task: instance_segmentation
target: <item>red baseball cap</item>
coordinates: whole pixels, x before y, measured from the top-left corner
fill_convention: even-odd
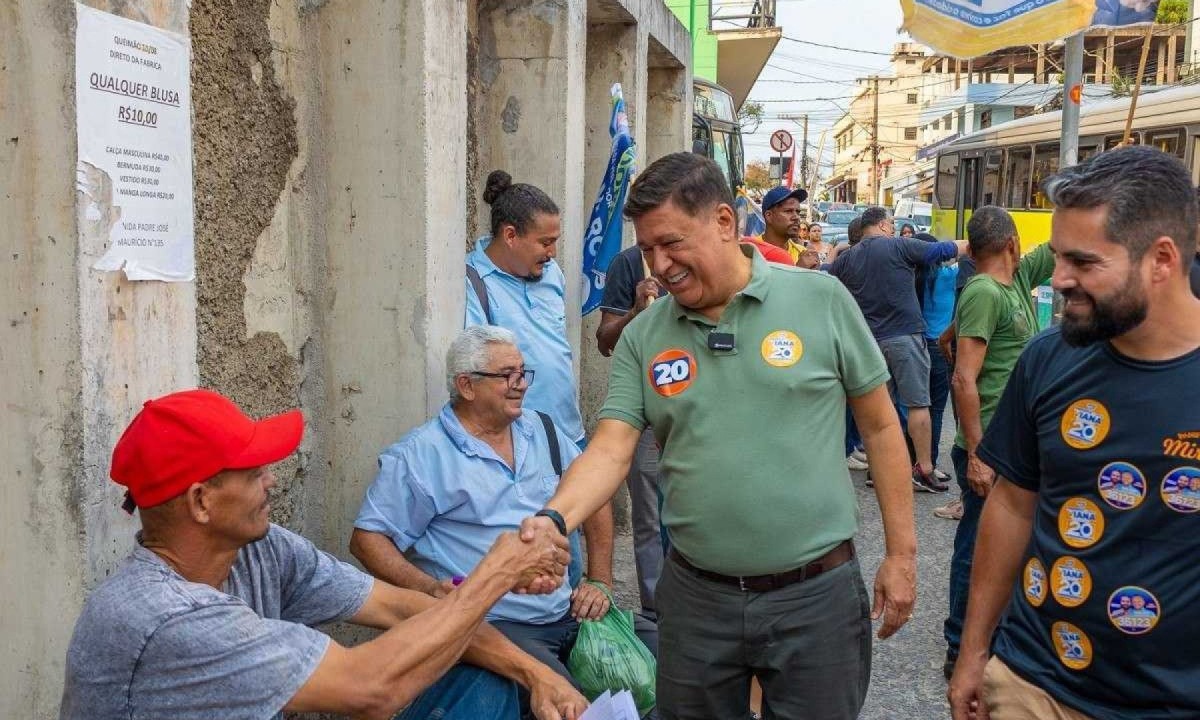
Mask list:
[[[197,389],[178,392],[147,402],[126,429],[114,448],[110,475],[115,482],[128,488],[126,509],[132,511],[129,500],[142,508],[154,507],[183,493],[194,483],[206,481],[224,470],[254,468],[282,460],[298,448],[303,432],[303,417],[298,409],[256,421],[248,417],[230,400],[213,391]]]

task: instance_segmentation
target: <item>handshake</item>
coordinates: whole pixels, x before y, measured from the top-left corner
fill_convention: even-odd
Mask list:
[[[520,594],[551,594],[563,584],[570,559],[568,538],[560,533],[552,521],[544,517],[529,517],[523,521],[519,532],[506,532],[500,535],[477,568],[480,575],[496,574],[510,582],[511,590]]]

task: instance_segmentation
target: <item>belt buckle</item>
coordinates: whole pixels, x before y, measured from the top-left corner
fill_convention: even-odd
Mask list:
[[[739,587],[742,592],[748,592],[746,585],[744,576],[739,576],[738,581]]]

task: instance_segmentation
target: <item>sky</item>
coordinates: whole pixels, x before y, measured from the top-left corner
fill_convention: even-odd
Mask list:
[[[777,0],[777,24],[784,34],[750,94],[749,99],[764,104],[764,121],[756,133],[744,135],[746,162],[765,161],[773,152],[768,145],[771,133],[779,129],[788,129],[797,144],[801,139],[800,122],[780,119],[780,115],[809,113],[810,157],[814,157],[823,129],[832,128],[855,91],[855,79],[875,73],[891,71],[890,53],[895,43],[909,40],[897,31],[903,21],[899,0]],[[833,157],[833,136],[828,134],[825,141],[822,176],[828,175]],[[793,41],[800,40],[869,52],[837,50]],[[718,5],[739,5],[735,1]]]

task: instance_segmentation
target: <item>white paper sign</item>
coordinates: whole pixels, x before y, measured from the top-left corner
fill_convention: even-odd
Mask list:
[[[581,716],[579,720],[638,720],[639,716],[636,705],[631,694],[627,689],[614,694],[607,691],[594,700]]]
[[[124,269],[129,280],[193,281],[194,277],[194,249],[190,83],[190,44],[186,37],[76,3],[78,22],[76,40],[76,96],[78,157],[77,180],[81,241],[103,243],[106,251],[92,267],[106,271]]]

